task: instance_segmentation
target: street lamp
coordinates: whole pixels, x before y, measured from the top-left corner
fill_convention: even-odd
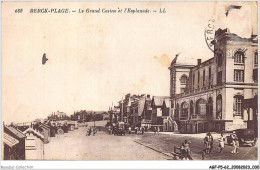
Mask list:
[[[94,113],[94,129],[95,127],[95,111]]]

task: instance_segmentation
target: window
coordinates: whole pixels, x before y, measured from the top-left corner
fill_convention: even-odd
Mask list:
[[[222,83],[222,71],[220,71],[219,73],[218,71],[217,80],[217,85],[221,85]]]
[[[237,95],[239,96],[235,96],[234,99],[234,115],[242,115],[242,104],[243,96]]]
[[[234,60],[235,64],[244,64],[244,56],[243,52],[239,52],[241,51],[235,53],[235,55]]]
[[[193,115],[194,113],[193,101],[190,101],[190,115]]]
[[[213,101],[211,97],[210,97],[208,101],[207,111],[207,115],[212,115],[213,113]]]
[[[181,109],[181,117],[188,117],[188,103],[184,102],[183,104],[182,102]]]
[[[203,88],[205,85],[205,68],[203,71]]]
[[[257,67],[258,63],[258,52],[255,52],[254,55],[254,65],[256,65]]]
[[[200,78],[200,72],[198,70],[198,75],[197,84],[197,88],[199,88]]]
[[[219,53],[217,54],[218,58],[218,64],[219,68],[221,65],[222,67],[223,57],[222,53]]]
[[[244,70],[234,70],[234,81],[239,82],[243,82],[244,80]]]
[[[211,84],[211,67],[209,67],[209,87]]]
[[[181,84],[186,84],[187,82],[187,76],[185,75],[184,74],[181,78]]]
[[[197,114],[204,115],[206,114],[206,101],[203,99],[199,99],[197,102],[197,107],[196,105],[197,110]]]
[[[258,80],[258,69],[256,68],[254,69],[253,70],[253,78],[254,82],[257,82]]]
[[[187,88],[181,88],[181,92],[179,93],[185,93],[186,89]]]
[[[222,119],[222,96],[220,95],[217,96],[216,109],[216,118],[218,119]]]
[[[194,89],[195,76],[193,73],[192,84],[192,88]]]

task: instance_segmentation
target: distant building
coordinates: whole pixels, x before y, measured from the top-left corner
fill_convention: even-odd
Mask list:
[[[198,133],[212,131],[234,130],[241,128],[253,128],[257,129],[258,122],[257,120],[258,110],[257,106],[258,84],[257,74],[258,70],[258,42],[254,35],[249,38],[242,38],[234,34],[230,33],[228,29],[222,30],[220,29],[215,32],[214,51],[214,57],[202,62],[198,58],[196,66],[193,59],[189,59],[179,55],[174,58],[169,68],[170,72],[170,94],[174,111],[173,119],[177,122],[179,129],[184,133]]]
[[[159,127],[160,129],[160,131],[173,131],[177,129],[175,128],[174,127],[174,123],[172,117],[173,116],[170,97],[168,96],[154,96],[153,95],[151,107],[152,105],[151,123],[153,127]]]

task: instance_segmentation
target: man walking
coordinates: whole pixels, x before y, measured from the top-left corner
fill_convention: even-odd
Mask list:
[[[144,127],[141,128],[142,134],[143,136],[144,133]]]
[[[213,137],[209,131],[208,136],[208,141],[210,145],[209,152],[210,154],[213,148]]]

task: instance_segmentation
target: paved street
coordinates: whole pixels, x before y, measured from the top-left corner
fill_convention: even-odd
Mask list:
[[[52,141],[44,146],[45,152],[45,160],[166,160],[171,158],[143,146],[133,142],[134,139],[138,139],[141,135],[119,136],[109,135],[108,133],[103,131],[99,131],[95,136],[86,136],[86,127],[81,127],[78,129],[62,135],[57,136],[51,139]]]
[[[138,134],[138,135],[133,134],[124,136],[118,136],[110,135],[102,128],[104,130],[98,132],[95,136],[86,136],[86,127],[80,127],[80,128],[65,134],[63,135],[57,135],[56,137],[52,138],[50,143],[44,145],[45,154],[44,158],[47,160],[171,160],[172,158],[170,153],[174,151],[174,146],[180,146],[185,139],[191,141],[192,158],[196,160],[201,160],[201,153],[204,146],[203,141],[205,134],[181,134],[165,133],[163,132],[158,135],[151,132],[142,135]],[[252,147],[244,146],[239,148],[239,154],[231,154],[232,146],[225,145],[224,152],[222,153],[218,153],[219,149],[218,144],[218,139],[220,135],[213,133],[214,143],[214,147],[212,153],[206,156],[204,160],[257,160],[258,145]],[[101,126],[100,122],[96,122],[96,126]],[[88,123],[89,126],[93,126],[93,123]]]
[[[203,141],[204,136],[205,138],[205,133],[201,134],[182,134],[164,133],[160,133],[159,135],[151,133],[147,133],[141,138],[136,140],[138,141],[138,142],[143,144],[156,150],[159,151],[170,154],[170,152],[174,152],[174,146],[178,146],[178,147],[183,143],[185,139],[191,141],[191,147],[192,155],[193,159],[197,160],[201,160],[201,154],[204,146]],[[221,135],[213,133],[214,143],[213,149],[211,154],[210,155],[206,155],[205,160],[257,160],[258,151],[258,147],[257,145],[253,147],[247,146],[243,146],[239,148],[239,153],[237,154],[231,154],[232,146],[226,145],[225,146],[223,153],[219,153],[219,149],[218,144],[219,144],[218,139]]]

